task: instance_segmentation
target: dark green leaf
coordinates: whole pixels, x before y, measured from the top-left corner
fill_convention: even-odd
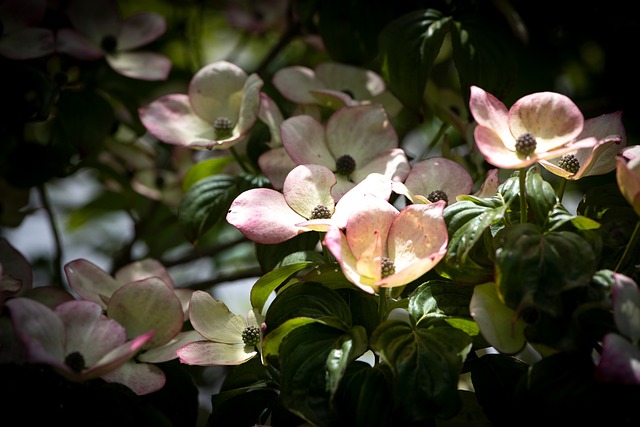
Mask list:
[[[105,98],[92,91],[63,91],[58,102],[58,110],[56,122],[57,128],[57,138],[74,147],[82,159],[100,150],[106,137],[110,134],[114,127],[115,119],[113,108]]]
[[[250,297],[252,306],[262,312],[264,305],[273,292],[278,287],[286,281],[293,275],[303,269],[314,264],[310,262],[302,262],[300,263],[290,264],[273,270],[261,277],[253,286],[251,290]]]
[[[265,320],[267,327],[267,331],[271,331],[289,319],[300,317],[307,317],[319,320],[347,330],[351,323],[351,314],[348,306],[342,298],[336,292],[317,283],[309,282],[301,282],[286,288],[277,295],[269,307]]]
[[[449,242],[446,255],[436,268],[438,272],[451,278],[455,281],[469,283],[481,283],[493,279],[493,264],[488,255],[493,252],[490,241],[485,242],[485,234],[493,224],[503,219],[508,207],[500,196],[495,196],[489,199],[472,198],[468,197],[446,208],[444,214],[449,234]]]
[[[350,338],[344,331],[318,323],[313,323],[297,328],[287,335],[280,347],[281,385],[281,397],[284,404],[289,410],[308,421],[315,426],[323,427],[332,425],[330,421],[330,393],[327,382],[328,369],[327,364],[329,356],[333,350],[342,348],[342,344]]]
[[[393,417],[393,395],[392,391],[393,375],[388,364],[378,364],[372,367],[368,363],[355,361],[348,366],[333,401],[334,409],[342,424],[356,427],[387,426],[392,426],[394,421],[398,421]]]
[[[261,267],[265,271],[270,271],[277,267],[282,261],[286,257],[294,253],[314,251],[318,243],[319,236],[317,232],[304,232],[284,242],[276,244],[256,244],[256,254]]]
[[[218,222],[224,219],[233,199],[240,194],[242,182],[239,178],[223,175],[215,175],[199,180],[185,194],[180,204],[178,212],[178,219],[186,237],[189,241],[196,243],[201,236]]]
[[[458,413],[461,407],[461,402],[457,391],[459,376],[463,362],[471,348],[471,337],[458,329],[447,326],[441,327],[416,327],[399,320],[388,320],[378,326],[371,339],[372,347],[392,368],[395,374],[396,405],[404,416],[411,421],[429,420],[438,417],[448,418]]]
[[[487,21],[479,14],[475,13],[461,16],[451,25],[451,40],[454,59],[465,104],[469,105],[470,85],[477,85],[501,99],[506,90],[510,88],[517,75],[517,61],[515,56],[511,54],[518,47],[512,44],[513,40],[510,34],[504,31],[502,26]]]
[[[534,167],[528,170],[526,176],[526,195],[528,207],[533,215],[536,223],[542,227],[547,225],[549,213],[558,202],[554,189],[549,183],[542,178],[538,169]]]
[[[506,426],[511,424],[513,420],[518,418],[518,414],[514,412],[513,403],[517,383],[527,373],[528,365],[518,358],[501,354],[486,354],[481,357],[472,360],[469,364],[472,379],[477,398],[485,413],[490,420],[498,426]]]
[[[448,281],[432,280],[419,286],[411,295],[408,309],[412,320],[418,323],[420,319],[426,316],[433,316],[438,317],[447,316],[470,317],[469,306],[474,287],[461,285]]]
[[[382,74],[395,96],[408,108],[415,112],[423,115],[422,106],[426,83],[450,25],[451,17],[444,17],[441,12],[433,9],[413,11],[395,20],[386,26],[380,35],[380,51],[382,66]]]
[[[527,307],[534,306],[553,315],[559,314],[561,310],[558,296],[564,290],[587,285],[595,272],[596,261],[594,252],[590,244],[578,234],[565,231],[543,233],[539,227],[531,223],[514,225],[503,230],[504,243],[496,258],[496,282],[506,305],[517,311]]]

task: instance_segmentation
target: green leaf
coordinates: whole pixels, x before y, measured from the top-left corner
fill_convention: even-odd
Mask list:
[[[481,357],[471,360],[469,364],[471,376],[478,401],[482,406],[487,417],[496,425],[508,425],[520,415],[514,410],[513,405],[516,387],[521,378],[525,376],[528,368],[527,364],[515,357],[499,354],[486,354]]]
[[[448,418],[458,413],[461,407],[461,401],[457,391],[459,376],[463,362],[471,348],[471,339],[469,335],[458,329],[447,326],[441,327],[429,327],[413,326],[401,320],[387,320],[378,327],[371,338],[372,347],[392,368],[395,374],[396,405],[404,416],[412,422],[432,419],[436,417]]]
[[[500,196],[495,196],[489,199],[473,198],[468,197],[447,207],[444,212],[444,217],[449,233],[449,242],[446,255],[436,268],[438,272],[458,282],[471,283],[481,283],[493,279],[493,263],[488,255],[493,252],[490,241],[484,242],[485,234],[493,224],[503,219],[508,206]]]
[[[233,157],[216,157],[203,160],[190,167],[182,180],[182,188],[185,193],[197,182],[210,176],[222,174],[225,167],[233,161]]]
[[[111,133],[115,120],[115,115],[112,107],[104,97],[92,91],[86,90],[82,91],[63,91],[57,104],[58,111],[56,117],[57,138],[75,147],[81,159],[100,150],[106,137]]]
[[[599,228],[600,224],[594,220],[583,216],[571,214],[563,205],[558,203],[553,208],[549,213],[547,226],[550,231],[556,230],[567,224],[571,224],[575,229],[582,230],[594,230]]]
[[[378,36],[385,25],[402,10],[401,5],[387,2],[377,2],[373,3],[366,0],[323,0],[318,2],[319,7],[317,17],[318,27],[323,43],[329,54],[334,61],[359,66],[372,61],[378,53]]]
[[[336,292],[317,283],[311,282],[300,282],[279,292],[268,309],[265,320],[269,332],[290,319],[298,317],[307,317],[319,320],[338,328],[346,330],[350,327],[352,320],[348,305]]]
[[[558,202],[554,189],[549,183],[542,178],[538,169],[534,167],[528,170],[526,176],[526,193],[527,203],[536,223],[541,226],[547,225],[548,217],[550,212]]]
[[[329,356],[333,350],[342,348],[344,341],[350,339],[349,335],[338,329],[315,322],[299,327],[290,332],[282,342],[279,349],[281,372],[280,382],[282,402],[290,411],[306,420],[313,425],[321,427],[333,425],[330,418],[330,393],[327,381],[328,370],[327,363]]]
[[[436,58],[440,50],[450,25],[451,18],[443,16],[441,12],[434,9],[414,11],[400,17],[387,25],[380,35],[380,55],[382,59],[382,74],[395,96],[408,108],[417,113],[421,113],[426,83]]]
[[[503,230],[504,243],[496,258],[496,283],[506,305],[519,312],[523,308],[534,306],[553,315],[560,315],[561,308],[558,296],[564,290],[587,285],[595,272],[596,264],[595,254],[589,242],[576,233],[565,231],[543,233],[536,224],[527,223],[514,225]]]
[[[319,236],[318,232],[311,231],[300,234],[284,242],[276,244],[256,244],[256,255],[263,271],[270,271],[278,267],[285,258],[295,253],[315,251],[318,242]]]
[[[469,105],[470,89],[471,84],[479,86],[501,99],[507,90],[511,88],[514,81],[517,76],[517,57],[511,53],[519,47],[513,44],[513,37],[499,26],[482,18],[478,13],[459,16],[450,26],[451,30],[451,36],[452,52],[461,87],[465,105]]]
[[[282,284],[288,280],[291,276],[303,269],[312,265],[312,262],[302,262],[300,263],[290,264],[273,270],[261,277],[252,287],[250,294],[251,306],[262,312],[264,305],[273,292]]]
[[[327,386],[332,399],[350,362],[363,354],[368,350],[368,338],[365,329],[360,326],[354,326],[349,332],[351,338],[344,340],[341,347],[332,349],[329,353],[326,364],[327,374]]]
[[[393,396],[392,389],[393,375],[388,364],[378,364],[373,367],[364,362],[356,361],[348,366],[332,402],[338,417],[341,421],[341,425],[348,425],[356,427],[390,426],[397,421],[393,416]]]
[[[424,317],[441,317],[448,316],[465,317],[470,318],[469,305],[473,291],[473,286],[460,285],[452,282],[439,280],[431,280],[419,286],[411,295],[408,308],[409,313],[413,321],[417,323]]]
[[[319,320],[308,317],[296,317],[287,320],[279,325],[265,336],[262,345],[262,350],[264,358],[271,356],[278,355],[280,345],[283,339],[291,332],[297,328],[312,323],[324,323]]]
[[[240,178],[223,175],[216,175],[202,179],[194,184],[185,194],[178,209],[178,220],[187,239],[195,244],[201,236],[219,221],[225,218],[227,212],[234,198],[240,194],[242,182]]]

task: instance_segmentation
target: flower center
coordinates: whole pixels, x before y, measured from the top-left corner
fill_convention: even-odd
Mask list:
[[[73,371],[78,373],[82,372],[82,370],[86,368],[86,363],[84,358],[81,353],[77,352],[73,352],[66,356],[65,360],[65,364],[70,367]]]
[[[356,163],[354,159],[349,155],[343,155],[336,160],[336,173],[347,176],[351,174],[356,168]]]
[[[233,124],[230,119],[224,116],[222,116],[215,119],[213,125],[215,132],[215,136],[217,140],[229,138],[231,136],[233,128]]]
[[[517,139],[515,147],[517,154],[525,158],[529,156],[534,153],[537,145],[535,138],[531,133],[525,133],[520,136]]]
[[[258,344],[260,340],[260,329],[256,326],[248,326],[243,330],[242,335],[242,339],[245,344],[249,346],[254,346]]]
[[[311,214],[310,219],[327,219],[331,218],[331,212],[328,207],[327,207],[323,205],[318,205],[312,210]]]
[[[111,53],[115,52],[117,45],[117,40],[115,36],[111,35],[107,35],[102,39],[101,44],[101,48],[105,51],[109,53]]]
[[[577,173],[580,167],[580,164],[577,158],[572,154],[566,154],[561,157],[558,163],[559,167],[573,174]]]
[[[382,259],[381,266],[381,274],[382,278],[385,278],[393,274],[395,274],[395,267],[394,263],[391,259],[387,257],[383,257]]]
[[[427,198],[430,202],[434,203],[438,201],[443,200],[448,204],[448,199],[447,195],[444,191],[440,190],[433,190],[427,197]]]

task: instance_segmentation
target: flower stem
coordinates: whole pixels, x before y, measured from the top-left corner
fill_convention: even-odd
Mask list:
[[[558,201],[561,203],[565,192],[566,186],[568,180],[564,178],[561,178],[561,180],[557,193]]]
[[[386,316],[387,304],[388,293],[388,289],[384,287],[380,287],[378,291],[379,299],[378,311],[379,317],[379,322],[381,323],[385,320]]]
[[[526,168],[521,168],[519,172],[519,182],[520,204],[520,223],[526,223],[528,217],[526,197]]]
[[[640,238],[640,219],[636,224],[635,228],[629,241],[626,246],[622,256],[619,261],[615,268],[615,271],[618,272],[622,266],[626,263],[627,259],[630,255],[631,249],[635,247],[637,243]]]
[[[245,173],[251,173],[251,172],[243,160],[240,156],[235,149],[233,146],[229,148],[229,150],[232,155],[237,163]]]

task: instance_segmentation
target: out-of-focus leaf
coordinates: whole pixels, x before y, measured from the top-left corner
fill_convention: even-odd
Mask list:
[[[381,71],[391,90],[394,94],[406,107],[419,114],[424,115],[422,108],[424,94],[427,80],[445,37],[449,29],[451,18],[443,16],[441,12],[434,9],[413,11],[395,20],[386,26],[380,35],[380,53],[382,65]]]

